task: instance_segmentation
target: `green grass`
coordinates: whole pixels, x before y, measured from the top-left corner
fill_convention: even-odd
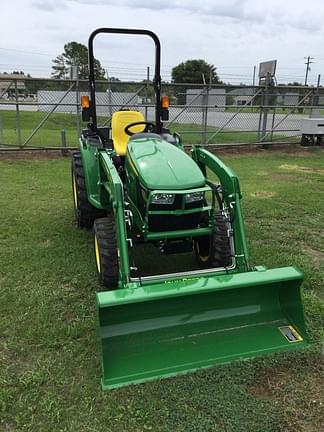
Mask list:
[[[205,140],[205,134],[203,134],[201,129],[201,125],[193,124],[182,124],[174,123],[170,128],[171,132],[177,132],[181,134],[183,142],[183,144],[199,144]],[[255,143],[258,139],[258,134],[255,132],[240,132],[227,130],[219,133],[210,141],[214,144],[220,143],[224,144],[229,143]],[[217,130],[217,128],[208,126],[206,129],[206,139],[208,140]]]
[[[98,288],[93,255],[91,233],[77,228],[73,223],[69,160],[0,161],[0,196],[1,214],[0,247],[1,324],[0,381],[1,431],[68,431],[111,432],[161,431],[292,432],[313,432],[323,430],[323,332],[324,240],[324,152],[318,151],[310,153],[288,154],[276,152],[227,156],[223,158],[240,176],[243,195],[243,206],[252,261],[272,267],[291,265],[299,266],[305,273],[303,296],[309,333],[312,343],[309,349],[289,354],[273,355],[255,360],[224,365],[171,379],[162,380],[103,393],[100,388],[100,371],[96,340],[95,293]]]
[[[64,129],[66,133],[67,146],[76,146],[77,144],[76,115],[72,114],[54,113],[48,119],[39,131],[38,131],[27,145],[30,146],[42,147],[61,146],[61,130]],[[0,115],[3,129],[3,141],[5,144],[16,145],[18,144],[18,138],[16,112],[7,110],[9,111],[0,111]],[[20,111],[21,143],[23,144],[33,131],[46,116],[48,113]]]
[[[61,130],[65,129],[67,146],[70,147],[76,147],[78,142],[77,129],[77,119],[75,114],[53,113],[48,119],[41,128],[32,138],[27,144],[27,146],[42,147],[61,147]],[[258,141],[258,136],[256,132],[244,132],[240,131],[224,130],[216,135],[212,140],[212,144],[241,143],[253,143]],[[16,112],[2,110],[0,114],[3,130],[3,143],[11,145],[18,145],[19,141],[17,127]],[[46,116],[48,113],[20,111],[21,143],[23,144],[27,140],[33,131]],[[200,124],[186,124],[176,123],[171,125],[171,131],[181,133],[184,144],[197,144],[202,142],[203,137]],[[217,128],[208,126],[206,130],[207,134],[207,141],[217,130]],[[285,141],[290,138],[278,133],[273,135],[274,139],[281,139]],[[103,117],[98,117],[98,123],[103,125],[107,118]]]

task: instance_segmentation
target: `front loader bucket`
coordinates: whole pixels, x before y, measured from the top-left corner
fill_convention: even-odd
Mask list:
[[[179,374],[225,362],[253,357],[262,354],[293,349],[307,345],[302,305],[300,297],[301,273],[292,266],[278,269],[248,272],[237,274],[181,279],[157,283],[145,286],[98,293],[97,298],[100,342],[102,347],[103,390]]]

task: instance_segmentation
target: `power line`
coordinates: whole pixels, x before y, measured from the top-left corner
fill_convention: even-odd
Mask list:
[[[33,51],[29,51],[17,49],[8,48],[0,47],[0,50],[8,51],[12,51],[27,54],[38,55],[43,56],[50,57],[54,56],[54,54],[46,53],[42,53]]]

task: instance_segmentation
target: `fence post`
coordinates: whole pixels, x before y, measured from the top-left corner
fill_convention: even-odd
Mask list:
[[[66,148],[67,145],[66,140],[66,132],[63,128],[61,131],[61,148],[62,146],[61,150],[62,156],[66,156],[68,153],[67,149]]]
[[[150,74],[150,68],[151,67],[147,66],[147,76],[146,80],[145,95],[145,120],[148,121],[148,98]]]
[[[0,115],[0,145],[3,144],[4,144],[3,135],[3,127],[2,118]]]
[[[113,114],[112,99],[112,89],[110,83],[110,79],[108,75],[108,90],[107,88],[108,94],[108,100],[109,112],[109,116],[111,119]]]
[[[206,143],[206,136],[207,118],[207,114],[208,88],[206,85],[204,88],[204,91],[202,95],[202,108],[201,106],[202,111],[202,115],[201,132],[201,145],[205,145]]]
[[[75,74],[76,75],[72,78],[77,82],[75,83],[76,87],[76,103],[77,121],[77,140],[78,140],[81,134],[81,117],[80,102],[80,98],[79,79],[79,67],[80,66],[77,65],[73,66],[73,71]]]
[[[269,83],[270,75],[268,72],[265,82],[265,93],[263,111],[262,131],[261,138],[262,142],[267,134],[267,121],[268,115],[269,95]],[[265,149],[269,148],[269,146],[265,144],[262,147]]]
[[[18,142],[18,146],[21,147],[22,147],[21,127],[20,118],[19,102],[18,97],[18,91],[17,80],[15,80],[15,92],[16,110],[16,123]]]
[[[311,104],[312,106],[310,113],[310,117],[317,118],[317,117],[321,117],[319,107],[318,109],[319,103],[319,91],[321,75],[319,74],[318,76],[316,90],[314,90],[314,91]]]

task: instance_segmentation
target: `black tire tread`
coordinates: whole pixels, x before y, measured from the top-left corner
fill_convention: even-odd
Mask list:
[[[232,258],[232,254],[228,235],[228,231],[229,227],[227,218],[220,211],[215,214],[215,220],[213,236],[212,244],[213,246],[211,252],[211,267],[226,267],[230,265]]]
[[[79,151],[72,154],[72,176],[74,173],[76,182],[77,189],[78,205],[75,210],[75,214],[77,225],[81,228],[92,228],[95,219],[99,218],[105,215],[104,211],[98,209],[89,203],[87,195],[85,178],[84,173],[81,155]]]
[[[203,268],[212,268],[227,267],[231,264],[232,258],[232,253],[230,244],[230,240],[228,235],[229,223],[227,219],[223,213],[220,210],[215,213],[214,229],[211,238],[206,237],[197,238],[196,242],[209,242],[209,253],[208,260],[204,262],[199,259],[199,255],[195,246],[196,257],[198,264]]]
[[[118,280],[119,268],[117,246],[116,231],[115,222],[112,214],[106,217],[97,219],[94,222],[94,233],[98,241],[101,266],[101,271],[98,275],[100,284],[107,288],[112,289],[118,287]]]

